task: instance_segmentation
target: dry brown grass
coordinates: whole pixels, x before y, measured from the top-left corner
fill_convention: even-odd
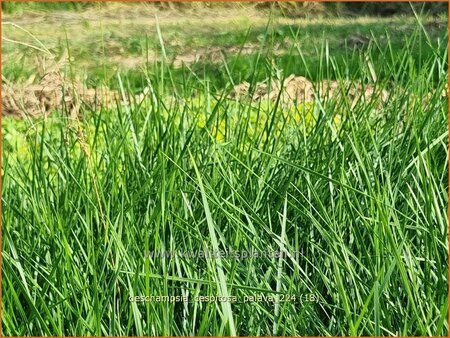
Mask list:
[[[24,83],[12,83],[2,78],[2,114],[6,116],[13,116],[17,117],[47,115],[55,111],[62,109],[70,114],[70,116],[75,117],[79,115],[81,104],[83,103],[96,106],[111,106],[119,97],[117,93],[104,87],[96,89],[88,88],[77,78],[73,79],[69,79],[63,70],[64,66],[67,62],[67,56],[65,56],[57,62],[47,68],[41,65],[40,69],[39,80],[34,84],[33,78]]]
[[[266,81],[257,83],[252,94],[250,92],[250,84],[246,82],[236,85],[230,94],[230,98],[250,98],[254,100],[262,99],[275,101],[280,95],[282,104],[291,105],[295,102],[312,102],[316,100],[317,96],[322,99],[339,98],[345,95],[353,107],[359,100],[364,100],[368,101],[375,97],[379,100],[381,106],[388,98],[388,93],[385,89],[377,88],[373,85],[369,84],[364,85],[356,82],[350,82],[340,85],[337,81],[331,80],[325,80],[319,83],[314,83],[304,77],[292,74],[283,81],[277,80],[272,80],[270,84]]]

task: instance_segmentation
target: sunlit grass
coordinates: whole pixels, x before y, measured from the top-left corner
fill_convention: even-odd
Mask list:
[[[447,33],[440,40],[428,39],[418,24],[414,35],[401,47],[370,45],[366,51],[353,52],[358,68],[353,74],[354,63],[337,62],[324,43],[316,47],[319,70],[314,76],[319,82],[333,72],[341,84],[346,80],[370,83],[374,78],[390,95],[381,108],[373,101],[360,101],[353,105],[345,97],[283,106],[277,101],[250,101],[228,99],[231,82],[223,89],[211,88],[208,74],[186,71],[184,78],[163,61],[142,72],[143,87],[151,84],[153,89],[140,104],[91,111],[86,106],[78,120],[69,119],[63,110],[46,119],[20,120],[3,119],[2,203],[3,239],[2,325],[4,335],[122,335],[292,335],[366,335],[448,335],[447,298],[448,116],[447,75]],[[148,257],[147,251],[226,250],[272,252],[282,249],[289,253],[282,257],[241,259],[225,258]],[[252,67],[256,75],[246,79],[254,84],[259,77],[272,78],[277,61],[260,53]],[[129,296],[188,296],[188,302],[129,302]],[[198,302],[195,296],[237,296],[238,302]],[[290,57],[302,60],[305,71],[313,71],[305,50],[291,49]],[[273,303],[267,298],[281,299],[282,295],[295,296],[295,301]],[[126,95],[127,79],[119,76],[117,87]],[[421,56],[419,40],[433,52]],[[259,301],[242,303],[245,296],[259,297]],[[265,40],[273,37],[266,29]]]

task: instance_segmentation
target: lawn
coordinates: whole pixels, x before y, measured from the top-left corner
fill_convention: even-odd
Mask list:
[[[45,17],[3,16],[2,81],[26,86],[25,81],[37,83],[50,59],[68,54],[69,61],[61,71],[91,87],[105,85],[121,97],[108,106],[83,103],[74,117],[63,104],[49,116],[2,117],[2,335],[97,336],[225,336],[229,335],[332,336],[448,336],[448,46],[447,17],[431,18],[420,14],[379,19],[373,17],[297,19],[230,8],[229,15],[204,17],[208,11],[175,17],[160,12],[156,19],[147,7],[133,13],[132,8],[120,18],[110,16],[105,8],[88,8],[80,12],[56,12]],[[312,84],[313,100],[286,100],[282,87],[273,97],[256,94],[266,85],[269,90],[292,74],[305,77]],[[331,80],[336,87],[335,95],[322,95],[319,84]],[[244,81],[248,84],[243,95],[235,94]],[[93,21],[97,10],[103,20]]]

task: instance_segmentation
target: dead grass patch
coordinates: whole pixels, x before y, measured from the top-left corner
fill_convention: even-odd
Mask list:
[[[291,105],[296,102],[314,102],[316,98],[327,99],[332,98],[339,99],[345,95],[353,107],[359,100],[369,101],[375,96],[381,105],[388,100],[388,92],[384,89],[375,87],[374,85],[368,84],[364,85],[358,82],[349,82],[340,84],[339,82],[332,80],[325,80],[318,83],[315,83],[302,76],[297,76],[292,74],[282,81],[277,80],[258,82],[253,90],[248,82],[244,82],[235,86],[228,97],[237,99],[248,98],[255,100],[268,100],[275,101],[280,96],[281,102],[286,105]]]
[[[39,81],[33,81],[34,77],[25,83],[17,84],[12,83],[2,78],[2,115],[18,117],[43,115],[46,116],[55,111],[62,109],[70,114],[70,116],[75,117],[80,113],[80,107],[82,103],[96,106],[111,106],[119,97],[118,93],[110,90],[109,88],[103,87],[95,89],[86,87],[78,78],[72,79],[68,79],[63,70],[63,66],[68,61],[66,56],[47,69],[43,66]]]

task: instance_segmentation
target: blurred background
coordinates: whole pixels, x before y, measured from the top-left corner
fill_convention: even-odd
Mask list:
[[[138,3],[129,3],[128,6],[145,6],[152,7],[159,10],[185,10],[203,8],[212,8],[248,7],[260,9],[265,9],[273,7],[279,10],[279,12],[292,17],[305,17],[309,15],[319,15],[323,16],[338,15],[368,15],[387,16],[403,14],[409,14],[411,11],[411,6],[417,9],[422,9],[432,14],[446,13],[448,7],[446,2],[416,2],[411,4],[406,2],[391,3],[381,2],[350,2],[328,3],[300,2],[263,2],[259,3],[251,2],[242,3],[210,2],[168,2],[154,1],[156,2]],[[3,13],[21,13],[32,10],[80,10],[90,7],[106,7],[111,6],[111,3],[103,2],[83,2],[3,2],[1,3]]]
[[[408,39],[415,34],[420,37],[410,48],[410,52],[418,67],[432,52],[424,40],[446,41],[447,27],[447,2],[385,3],[364,2],[356,3],[282,2],[150,2],[129,3],[113,2],[2,2],[2,80],[17,83],[35,83],[62,59],[70,61],[64,72],[74,74],[91,87],[102,85],[118,89],[117,72],[124,74],[130,91],[140,92],[146,84],[145,78],[154,76],[158,64],[165,62],[164,71],[171,69],[175,79],[196,75],[209,81],[213,88],[222,88],[232,77],[233,83],[241,83],[256,75],[256,80],[262,80],[266,75],[254,66],[261,55],[269,63],[284,71],[285,75],[293,74],[311,77],[324,77],[320,70],[325,49],[337,67],[329,70],[325,77],[335,79],[337,75],[334,69],[340,68],[348,78],[361,78],[361,68],[356,66],[364,53],[373,55],[375,63],[383,63],[383,49],[395,51],[404,47]],[[390,77],[391,70],[380,67],[380,78]],[[417,32],[417,17],[421,18],[425,32]]]

